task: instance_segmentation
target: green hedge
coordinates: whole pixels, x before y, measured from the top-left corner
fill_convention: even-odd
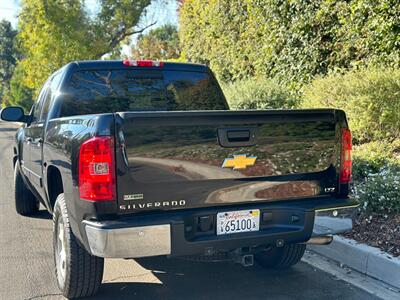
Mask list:
[[[371,174],[375,174],[385,167],[389,167],[393,169],[398,169],[400,173],[400,140],[397,140],[391,143],[384,141],[376,141],[360,145],[355,145],[353,148],[353,181],[363,181]]]
[[[380,68],[373,69],[353,70],[343,75],[339,74],[331,74],[324,78],[317,78],[310,84],[304,88],[304,99],[302,105],[305,108],[313,108],[330,107],[344,109],[348,118],[350,127],[356,142],[365,142],[383,139],[393,140],[400,139],[400,69]]]
[[[274,80],[270,79],[244,79],[246,80],[241,80],[228,84],[222,84],[222,88],[227,99],[231,109],[271,109],[292,108],[296,107],[297,103],[296,98],[285,88]]]
[[[398,0],[351,0],[347,1],[317,0],[293,0],[289,1],[255,0],[234,1],[230,0],[185,0],[180,8],[179,33],[183,57],[191,61],[210,64],[220,80],[229,81],[256,76],[276,78],[296,91],[304,84],[309,82],[315,75],[324,74],[337,69],[350,69],[356,66],[364,66],[374,64],[396,67],[400,67],[400,55],[398,23],[398,14],[400,5]]]

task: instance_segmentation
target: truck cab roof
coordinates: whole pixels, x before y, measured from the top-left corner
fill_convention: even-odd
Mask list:
[[[187,71],[202,72],[209,71],[209,69],[206,65],[200,64],[189,63],[173,62],[163,62],[162,68],[157,66],[151,67],[142,67],[128,66],[124,65],[124,60],[84,60],[82,61],[76,61],[69,64],[74,68],[77,68],[83,70],[108,69],[119,69],[124,67],[135,68],[145,68],[156,69],[161,68],[170,70],[183,71]]]

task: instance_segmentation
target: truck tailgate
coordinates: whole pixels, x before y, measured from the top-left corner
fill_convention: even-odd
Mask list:
[[[125,112],[116,114],[116,148],[118,204],[121,213],[143,212],[148,211],[181,209],[283,200],[315,197],[336,193],[338,186],[338,170],[340,162],[339,131],[340,110],[315,110],[227,111],[150,112]]]

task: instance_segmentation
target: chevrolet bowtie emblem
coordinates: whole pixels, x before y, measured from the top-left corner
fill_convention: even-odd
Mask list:
[[[233,170],[244,169],[245,169],[249,166],[253,166],[255,164],[257,157],[247,157],[247,155],[233,155],[233,158],[226,158],[223,163],[222,168],[233,168]]]

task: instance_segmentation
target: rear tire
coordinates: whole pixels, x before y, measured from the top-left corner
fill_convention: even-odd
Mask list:
[[[15,208],[17,213],[21,215],[26,216],[32,215],[38,212],[40,204],[36,197],[35,197],[31,191],[26,185],[22,177],[20,167],[18,162],[17,162],[14,169],[14,182]]]
[[[71,230],[64,194],[60,194],[57,198],[54,209],[53,218],[53,250],[57,281],[58,286],[64,296],[69,299],[92,296],[96,294],[101,284],[104,266],[104,259],[99,257],[93,256],[87,252],[84,248],[80,246]]]
[[[278,247],[274,247],[256,254],[255,257],[256,261],[262,266],[268,268],[282,269],[286,269],[291,267],[299,262],[304,254],[306,248],[306,244],[288,244],[284,246],[279,248]]]

